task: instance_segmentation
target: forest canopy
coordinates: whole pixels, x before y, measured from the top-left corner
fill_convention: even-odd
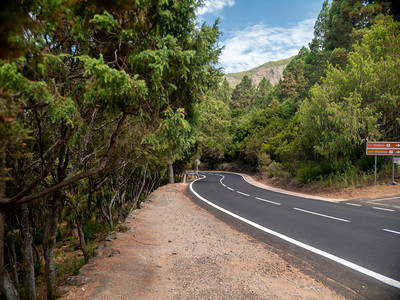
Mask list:
[[[226,162],[249,171],[257,171],[268,177],[293,178],[305,183],[317,180],[345,177],[349,174],[362,178],[370,173],[373,167],[373,159],[365,154],[366,142],[376,140],[395,141],[400,139],[399,99],[400,61],[398,11],[387,1],[359,1],[338,0],[330,2],[325,1],[314,27],[314,38],[307,47],[303,47],[287,66],[279,83],[273,86],[264,79],[257,87],[246,75],[237,86],[230,90],[228,83],[222,83],[212,95],[220,101],[214,105],[229,105],[231,120],[229,129],[230,143],[225,143],[225,152],[215,156],[206,149],[202,160],[208,162],[210,167],[221,166]],[[214,123],[220,122],[219,118],[210,123],[211,128],[215,127]],[[216,101],[209,100],[210,105]],[[380,166],[386,161],[381,160]]]
[[[196,9],[203,3],[197,0],[181,1],[160,0],[104,1],[58,1],[34,0],[30,1],[9,1],[2,5],[2,27],[8,30],[1,35],[0,88],[0,175],[1,179],[0,194],[0,257],[5,257],[12,283],[26,299],[35,299],[35,277],[45,272],[48,299],[55,299],[57,271],[54,259],[54,250],[61,226],[69,233],[75,228],[79,233],[79,245],[86,261],[94,250],[90,243],[95,231],[113,230],[153,189],[166,182],[168,173],[170,182],[174,181],[173,164],[185,156],[194,144],[194,125],[198,117],[196,107],[208,89],[216,87],[222,72],[216,67],[220,50],[216,44],[220,34],[217,21],[213,26],[197,24]],[[1,259],[0,270],[5,266]]]

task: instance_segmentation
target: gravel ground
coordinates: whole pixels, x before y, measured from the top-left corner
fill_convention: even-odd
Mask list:
[[[63,299],[344,299],[333,291],[301,272],[274,253],[268,250],[266,245],[242,233],[235,230],[195,204],[183,194],[186,184],[175,184],[165,186],[155,191],[146,201],[140,210],[133,212],[126,221],[127,231],[113,233],[96,251],[96,255],[81,270],[80,275],[69,282],[74,285],[60,288],[60,292],[64,294]]]

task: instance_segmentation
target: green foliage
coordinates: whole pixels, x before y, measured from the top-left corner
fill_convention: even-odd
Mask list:
[[[89,21],[89,24],[93,25],[94,29],[95,27],[95,32],[100,32],[98,31],[106,30],[107,32],[111,32],[119,28],[118,20],[115,19],[111,14],[106,11],[103,11],[105,12],[101,15],[98,14],[94,16],[92,20]]]
[[[66,258],[64,262],[63,267],[60,267],[60,265],[57,265],[56,267],[60,275],[70,274],[74,276],[78,275],[80,270],[85,263],[85,259],[83,257],[79,258],[75,255],[72,256],[68,258]]]
[[[320,169],[312,164],[305,164],[307,165],[303,165],[298,171],[298,172],[297,176],[300,182],[305,183],[310,183],[310,182],[315,180],[321,176],[321,174]]]
[[[300,112],[302,129],[304,133],[306,143],[314,145],[314,149],[318,154],[330,159],[349,158],[353,152],[367,140],[381,139],[386,140],[394,140],[398,134],[398,121],[393,117],[388,119],[394,112],[399,110],[399,98],[400,92],[393,80],[398,81],[400,77],[399,69],[400,61],[397,54],[399,49],[398,25],[389,19],[380,21],[370,29],[370,33],[365,35],[361,44],[354,47],[354,51],[348,55],[349,62],[344,70],[330,66],[326,76],[321,85],[315,85],[311,90],[311,100],[303,102]]]
[[[56,238],[56,242],[57,242],[61,241],[63,237],[62,236],[61,228],[59,225],[57,228]]]
[[[148,135],[142,142],[148,143],[154,146],[160,154],[168,160],[173,161],[181,156],[192,147],[195,141],[192,132],[192,128],[187,120],[185,120],[184,109],[180,108],[175,111],[168,107],[164,112],[165,118],[156,131]]]
[[[224,100],[220,100],[210,93],[199,106],[200,117],[198,127],[196,131],[198,143],[200,148],[201,155],[203,156],[202,161],[208,161],[211,165],[224,158],[225,154],[228,150],[228,147],[231,139],[229,129],[231,123],[230,110],[228,104]]]
[[[244,110],[248,110],[254,102],[255,100],[256,90],[251,80],[248,76],[244,76],[242,80],[235,88],[232,93],[232,100],[230,104],[232,108],[237,109]]]
[[[88,86],[88,91],[85,96],[90,104],[100,100],[100,104],[111,110],[120,110],[125,108],[134,106],[138,104],[138,99],[145,96],[147,92],[146,83],[142,80],[138,80],[139,75],[130,76],[125,70],[118,70],[111,68],[105,63],[101,54],[99,59],[91,58],[86,55],[78,57],[84,64],[85,71],[83,75],[92,75],[93,79]]]
[[[96,233],[101,232],[104,230],[104,225],[96,221],[89,220],[85,222],[82,227],[86,241],[91,241],[95,239],[96,235]]]
[[[30,224],[33,228],[35,245],[41,246],[47,217],[52,215],[53,203],[60,202],[60,213],[56,214],[59,223],[71,227],[81,221],[86,241],[94,239],[97,231],[106,230],[105,220],[115,220],[117,216],[123,219],[125,212],[143,200],[149,192],[165,182],[166,164],[188,157],[189,150],[200,140],[194,129],[201,118],[197,110],[209,89],[216,88],[221,78],[221,73],[217,66],[221,49],[216,45],[219,37],[218,21],[212,26],[197,24],[196,10],[200,3],[196,0],[180,1],[135,1],[29,1],[10,6],[12,16],[18,16],[13,32],[6,35],[12,50],[21,49],[0,62],[0,181],[7,181],[6,195],[1,195],[12,219],[19,203],[10,201],[10,197],[40,199],[40,203],[33,203]],[[76,274],[84,262],[76,257],[71,259],[69,272]],[[227,101],[215,104],[215,111],[227,112]],[[70,238],[71,250],[75,250],[76,241]],[[219,127],[224,129],[228,121],[223,120]],[[62,234],[59,228],[55,233],[60,240]],[[212,142],[217,148],[221,139]],[[89,242],[89,256],[93,249]],[[58,193],[51,194],[54,186]],[[228,88],[224,93],[231,94]]]
[[[266,80],[261,81],[256,90],[249,78],[249,72],[241,74],[241,81],[232,92],[231,111],[231,142],[227,159],[237,160],[271,176],[288,172],[299,177],[302,182],[331,178],[333,181],[359,184],[359,179],[371,169],[371,160],[365,157],[365,142],[372,140],[400,140],[399,84],[399,25],[390,18],[381,16],[384,9],[381,3],[373,2],[334,0],[333,2],[325,1],[315,26],[314,38],[308,49],[304,47],[289,62],[279,83],[273,87],[267,85]]]

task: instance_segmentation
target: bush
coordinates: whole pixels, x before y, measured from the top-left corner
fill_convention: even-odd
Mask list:
[[[63,237],[62,238],[61,226],[59,226],[57,227],[56,238],[56,242],[57,242],[61,241]]]
[[[84,223],[82,227],[86,241],[94,240],[96,236],[96,233],[102,231],[104,229],[102,225],[98,223],[90,221],[88,221]]]
[[[298,170],[297,174],[298,180],[303,183],[309,183],[312,181],[316,180],[321,177],[321,170],[317,167],[310,164],[308,164],[303,166]]]
[[[270,155],[269,155],[263,152],[258,155],[258,164],[260,171],[261,171],[265,170],[262,168],[268,167],[272,162]]]

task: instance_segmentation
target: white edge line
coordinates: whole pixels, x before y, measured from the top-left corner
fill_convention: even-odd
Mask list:
[[[283,204],[279,203],[269,200],[263,199],[264,198],[255,197],[255,199],[269,203],[276,205],[281,205]]]
[[[388,200],[399,199],[400,197],[400,196],[398,196],[396,197],[383,198],[377,199],[373,199],[369,201],[371,202],[375,202]]]
[[[292,208],[295,210],[319,216],[332,219],[344,222],[346,222],[350,223],[351,221],[344,219],[339,218],[327,215],[314,212],[298,208]]]
[[[239,220],[265,232],[302,248],[329,259],[352,269],[363,274],[373,278],[384,283],[394,287],[400,289],[400,282],[396,280],[375,272],[351,262],[306,244],[284,235],[253,222],[231,212],[207,200],[194,191],[193,187],[193,183],[202,179],[198,179],[190,183],[190,189],[194,195],[204,202],[217,209]]]
[[[359,207],[363,206],[362,205],[353,203],[344,203],[347,205]]]
[[[345,201],[345,199],[336,199],[328,198],[317,196],[306,194],[295,192],[290,191],[279,188],[272,187],[257,181],[250,176],[246,174],[231,172],[227,172],[225,173],[235,174],[240,176],[249,184],[260,188],[266,190],[282,194],[294,196],[303,198],[316,200],[320,200],[332,203],[340,203],[341,201]],[[251,178],[255,183],[249,181],[248,178]]]
[[[226,186],[223,182],[223,179],[226,177],[224,175],[220,175],[223,177],[220,179],[220,182],[223,187],[227,187]]]
[[[230,187],[227,186],[226,188],[232,191],[234,191],[234,189]]]
[[[393,212],[396,210],[384,208],[378,207],[372,207],[373,209],[387,211]]]
[[[386,229],[381,229],[384,231],[392,233],[399,234],[400,236],[400,232],[392,230]]]
[[[238,193],[245,196],[250,197],[250,195],[239,191],[235,191]]]

